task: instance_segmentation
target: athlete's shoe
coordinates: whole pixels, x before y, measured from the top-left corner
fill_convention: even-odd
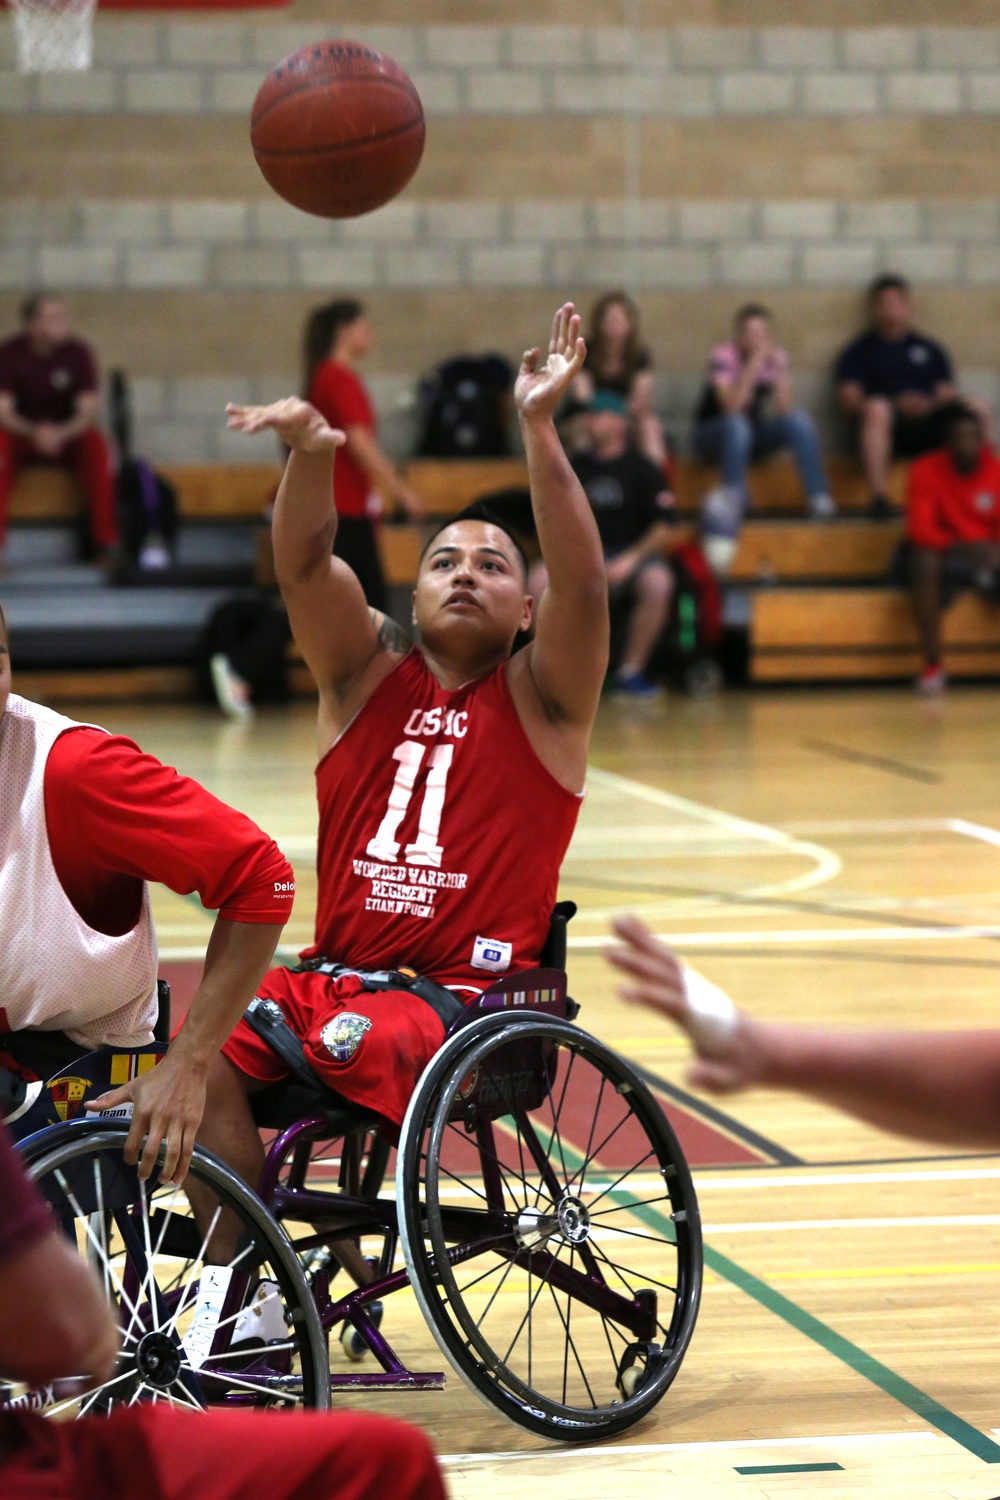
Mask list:
[[[938,665],[927,664],[922,670],[914,684],[915,690],[919,695],[926,697],[940,697],[947,689],[947,678],[942,668]]]
[[[211,677],[217,700],[221,709],[228,717],[238,720],[247,720],[253,716],[250,685],[236,673],[227,657],[222,653],[215,653],[210,660]]]
[[[807,504],[810,516],[814,519],[829,519],[837,514],[837,507],[832,497],[826,492],[809,497]]]
[[[268,1343],[287,1339],[288,1329],[284,1316],[281,1296],[277,1284],[264,1279],[259,1284],[253,1298],[236,1319],[233,1330],[232,1344],[234,1348],[246,1344],[250,1341]]]
[[[653,697],[659,692],[658,685],[641,672],[617,673],[613,680],[613,689],[616,694],[628,697],[646,699]]]

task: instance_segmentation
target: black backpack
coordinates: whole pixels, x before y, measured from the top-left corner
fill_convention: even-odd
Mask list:
[[[421,382],[419,395],[423,413],[423,427],[416,456],[450,458],[454,457],[485,458],[508,456],[510,450],[507,429],[507,418],[513,371],[508,361],[496,353],[482,356],[461,356],[446,361]]]
[[[132,415],[128,382],[122,370],[111,371],[109,383],[109,404],[111,425],[120,456],[116,495],[123,550],[132,564],[138,563],[147,539],[157,538],[172,555],[178,524],[177,491],[146,462],[132,455]]]

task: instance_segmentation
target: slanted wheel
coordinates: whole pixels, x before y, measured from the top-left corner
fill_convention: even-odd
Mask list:
[[[104,1385],[80,1395],[78,1381],[60,1382],[45,1408],[49,1414],[82,1415],[144,1400],[197,1409],[215,1404],[327,1408],[330,1403],[328,1344],[297,1258],[281,1228],[247,1186],[214,1156],[196,1148],[184,1187],[160,1184],[156,1175],[144,1183],[122,1157],[126,1130],[101,1123],[100,1128],[74,1126],[48,1151],[36,1144],[28,1154],[28,1168],[66,1234],[102,1280],[121,1328],[121,1348],[115,1373]],[[234,1216],[238,1227],[237,1251],[225,1266],[213,1267],[214,1297],[209,1298],[205,1259],[208,1241],[223,1213]],[[215,1206],[203,1234],[195,1221],[185,1188],[190,1181],[211,1192]]]
[[[589,1441],[626,1430],[658,1404],[678,1372],[696,1322],[702,1275],[701,1223],[690,1174],[670,1125],[646,1086],[630,1066],[600,1042],[564,1021],[506,1014],[474,1023],[450,1040],[427,1069],[410,1104],[398,1154],[396,1192],[402,1245],[418,1302],[443,1352],[466,1383],[490,1404],[527,1430],[564,1441]]]

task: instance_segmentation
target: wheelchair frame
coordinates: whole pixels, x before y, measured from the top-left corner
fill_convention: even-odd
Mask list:
[[[254,1221],[292,1278],[286,1304],[309,1300],[301,1362],[315,1367],[315,1340],[342,1326],[341,1342],[355,1360],[367,1350],[380,1369],[331,1370],[322,1405],[339,1390],[427,1390],[444,1388],[444,1371],[410,1371],[380,1328],[383,1299],[410,1285],[441,1351],[475,1392],[522,1427],[564,1441],[588,1441],[630,1428],[662,1398],[680,1367],[697,1319],[702,1273],[700,1221],[690,1173],[663,1111],[629,1064],[567,1020],[578,1009],[565,992],[565,926],[574,909],[567,903],[555,912],[544,967],[497,980],[458,1020],[419,1081],[400,1134],[394,1198],[381,1195],[391,1150],[373,1113],[345,1102],[317,1081],[316,1102],[304,1116],[277,1127],[259,1184]],[[650,1276],[653,1286],[633,1286],[602,1248],[584,1201],[584,1182],[606,1087],[608,1097],[623,1098],[625,1113],[607,1137],[640,1124],[646,1149],[638,1167],[653,1158],[662,1196],[620,1204],[623,1176],[600,1193],[604,1226],[624,1222],[606,1217],[636,1209],[648,1219],[652,1204],[670,1202],[661,1241],[676,1253],[676,1286]],[[561,1398],[539,1394],[531,1377],[531,1301],[528,1308],[528,1379],[512,1367],[510,1353],[500,1358],[463,1302],[454,1272],[482,1255],[506,1266],[500,1286],[514,1267],[549,1290],[566,1332]],[[583,1166],[567,1164],[558,1122],[577,1060],[601,1082]],[[614,1395],[598,1407],[570,1332],[572,1307],[597,1315],[613,1360]],[[479,1165],[472,1192],[486,1207],[447,1202],[438,1177],[448,1132],[465,1135]],[[90,1121],[45,1129],[23,1142],[28,1161],[40,1172],[56,1148],[85,1130],[108,1146],[108,1123]],[[310,1186],[308,1180],[317,1144],[341,1139],[337,1192]],[[591,1400],[591,1411],[566,1399],[570,1344]],[[507,1204],[512,1128],[521,1157],[524,1204]],[[265,1349],[253,1372],[261,1391],[280,1388],[283,1375],[269,1366]],[[546,1145],[531,1117],[547,1094],[554,1127]],[[249,1397],[222,1393],[223,1379],[208,1371],[217,1350],[213,1341],[205,1375],[226,1402]],[[664,1323],[654,1285],[674,1294],[672,1312]],[[329,1284],[342,1268],[355,1284],[338,1298]],[[381,1237],[381,1253],[370,1261],[361,1250],[363,1236]],[[292,1081],[285,1092],[290,1106],[306,1091]],[[558,1110],[552,1086],[563,1064],[563,1084]],[[201,1151],[209,1176],[223,1165]],[[651,1241],[655,1236],[625,1227],[620,1233]],[[292,1250],[299,1277],[286,1268]],[[395,1268],[400,1245],[406,1264]],[[624,1347],[616,1350],[608,1327]]]

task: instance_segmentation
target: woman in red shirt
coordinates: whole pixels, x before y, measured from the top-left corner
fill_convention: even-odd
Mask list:
[[[347,441],[336,454],[334,479],[339,523],[333,549],[359,577],[369,606],[386,611],[385,585],[378,552],[376,526],[383,498],[394,502],[413,520],[424,513],[420,500],[378,445],[376,416],[368,393],[354,366],[372,349],[372,329],[363,305],[354,299],[340,299],[314,310],[307,321],[304,344],[303,397],[319,410],[330,426],[345,432]]]

